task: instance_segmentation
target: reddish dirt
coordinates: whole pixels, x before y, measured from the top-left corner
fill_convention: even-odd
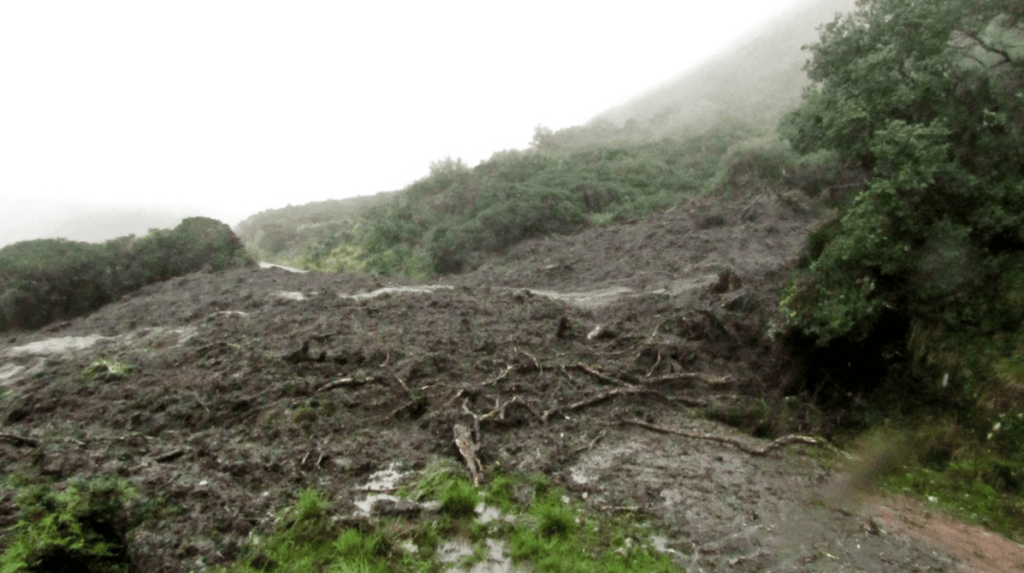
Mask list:
[[[802,411],[781,401],[785,357],[769,336],[774,300],[815,219],[799,202],[763,198],[732,203],[695,202],[649,220],[526,242],[474,272],[441,280],[441,288],[410,288],[362,277],[251,269],[192,275],[152,286],[82,319],[8,337],[0,347],[0,432],[32,439],[36,445],[0,439],[2,474],[62,484],[74,477],[118,474],[164,508],[130,535],[134,571],[185,571],[235,559],[251,531],[270,531],[274,512],[292,503],[300,488],[318,487],[344,512],[353,511],[359,483],[392,464],[416,470],[439,458],[461,459],[452,439],[454,425],[479,419],[478,453],[486,471],[544,472],[598,512],[632,512],[652,522],[677,563],[693,571],[1021,571],[1024,549],[997,536],[922,513],[907,501],[848,504],[860,495],[829,486],[836,478],[810,445],[787,446],[757,458],[727,443],[653,432],[633,421],[731,439],[754,449],[768,443],[720,422],[731,421],[760,435],[803,430]],[[126,379],[85,380],[81,371],[100,356],[137,366]],[[0,528],[11,526],[16,516],[11,490],[0,490]],[[48,339],[51,347],[29,346]]]

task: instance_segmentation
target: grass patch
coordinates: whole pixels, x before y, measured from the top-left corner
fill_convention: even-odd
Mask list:
[[[950,464],[941,471],[929,468],[919,463],[910,464],[880,481],[881,488],[885,491],[918,499],[940,511],[1006,536],[1018,543],[1024,543],[1024,497],[1019,493],[1002,492],[985,481],[986,473],[996,471],[991,466],[977,460],[963,460]]]
[[[314,489],[301,492],[295,504],[281,512],[277,530],[265,538],[254,536],[243,560],[223,570],[235,573],[249,573],[271,571],[282,573],[321,571],[335,573],[386,573],[392,571],[389,563],[393,553],[391,546],[380,533],[366,533],[354,528],[341,529],[336,523],[332,504]]]
[[[134,489],[123,480],[96,478],[88,481],[78,480],[70,482],[64,491],[56,491],[49,486],[27,485],[20,488],[16,501],[19,509],[19,519],[13,528],[14,540],[0,556],[0,573],[27,573],[57,571],[82,571],[94,573],[127,573],[129,566],[125,542],[128,531],[141,519],[136,502],[139,498]]]
[[[84,378],[88,380],[104,380],[104,381],[125,379],[135,370],[135,366],[120,362],[111,360],[105,358],[101,358],[96,360],[84,369],[82,373]]]
[[[634,572],[675,572],[681,570],[667,556],[655,550],[636,523],[607,517],[590,517],[563,500],[557,491],[550,493],[534,501],[522,523],[513,530],[510,536],[510,554],[516,562],[528,562],[537,571],[544,573],[582,573],[596,571],[619,573]]]
[[[461,479],[456,479],[447,486],[441,498],[441,511],[447,515],[455,519],[472,516],[478,503],[479,496],[477,490],[472,484],[465,480]]]
[[[342,528],[329,501],[313,489],[300,493],[294,505],[280,512],[276,530],[265,537],[253,536],[250,546],[236,564],[219,571],[232,573],[321,571],[330,573],[441,572],[452,566],[466,568],[490,559],[489,548],[495,540],[505,545],[507,554],[515,561],[526,564],[532,570],[544,572],[672,572],[681,570],[670,559],[652,548],[648,535],[636,521],[589,515],[571,503],[542,476],[530,478],[500,474],[493,476],[490,486],[482,492],[458,474],[456,466],[443,463],[427,467],[418,483],[404,493],[421,501],[432,500],[440,502],[440,512],[413,518],[374,519],[358,528]],[[439,549],[446,539],[458,539],[472,547],[472,552],[455,563],[442,563]],[[506,514],[507,519],[498,519],[486,524],[472,518],[480,498]],[[528,503],[516,503],[515,494],[521,487],[529,487],[534,494]]]

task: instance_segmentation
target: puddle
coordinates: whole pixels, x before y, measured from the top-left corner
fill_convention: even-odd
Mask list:
[[[399,483],[407,476],[415,472],[405,472],[400,470],[400,464],[392,463],[386,469],[375,472],[369,476],[369,481],[357,489],[370,493],[365,498],[354,502],[354,504],[362,515],[369,516],[375,503],[379,501],[389,501],[395,503],[402,501],[398,497],[385,493],[396,488]]]
[[[483,560],[474,564],[471,568],[467,569],[459,566],[459,562],[474,555],[474,547],[464,540],[447,541],[438,548],[438,552],[441,562],[448,565],[446,571],[467,571],[471,573],[528,573],[529,570],[512,563],[511,558],[506,555],[504,543],[498,540],[486,539],[485,543],[486,555]]]

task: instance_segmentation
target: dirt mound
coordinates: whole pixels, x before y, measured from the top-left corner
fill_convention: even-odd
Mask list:
[[[599,512],[643,515],[659,533],[663,549],[691,571],[970,571],[972,566],[906,528],[871,526],[892,516],[871,505],[851,509],[826,493],[832,477],[808,442],[775,446],[715,421],[754,418],[777,381],[779,351],[768,335],[776,292],[815,218],[777,199],[725,204],[694,203],[648,221],[529,241],[471,273],[428,285],[384,284],[362,277],[252,269],[186,276],[144,290],[87,317],[8,339],[0,349],[0,466],[6,474],[63,482],[75,476],[119,475],[173,509],[135,531],[128,543],[137,570],[182,571],[235,558],[253,530],[270,530],[275,511],[291,503],[297,489],[315,487],[352,514],[366,478],[390,467],[419,469],[438,459],[464,460],[452,437],[464,428],[462,447],[480,461],[483,481],[496,469],[548,475]],[[0,499],[0,527],[11,526],[16,516],[11,495]]]

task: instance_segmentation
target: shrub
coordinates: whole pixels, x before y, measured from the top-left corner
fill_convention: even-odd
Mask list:
[[[129,509],[136,496],[134,490],[123,481],[104,479],[95,479],[91,481],[72,481],[63,493],[39,486],[23,488],[18,497],[19,519],[14,527],[15,539],[0,557],[0,573],[67,571],[81,571],[91,573],[126,573],[129,569],[126,547],[126,535],[137,522]]]

